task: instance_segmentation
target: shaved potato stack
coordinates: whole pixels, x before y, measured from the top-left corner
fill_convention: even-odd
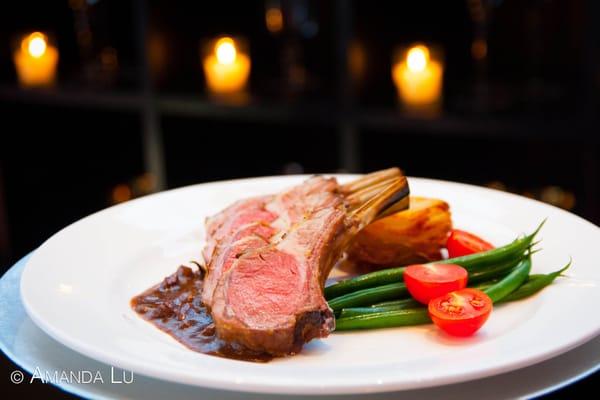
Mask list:
[[[448,204],[442,200],[411,196],[409,209],[391,215],[376,221],[367,226],[355,237],[348,253],[350,261],[359,265],[370,265],[376,267],[387,267],[438,260],[442,257],[440,250],[445,247],[449,231],[453,228]]]

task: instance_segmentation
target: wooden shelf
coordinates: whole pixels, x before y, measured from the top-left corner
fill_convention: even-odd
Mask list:
[[[444,114],[431,118],[417,118],[409,116],[394,108],[357,109],[344,112],[337,109],[334,104],[266,102],[252,101],[242,105],[229,104],[201,97],[159,94],[152,104],[159,116],[175,116],[249,122],[284,124],[288,122],[335,126],[342,124],[352,124],[358,128],[393,133],[406,132],[461,136],[497,137],[506,136],[560,138],[565,139],[564,133],[568,132],[568,140],[598,140],[596,135],[589,135],[585,127],[590,125],[583,117],[571,116],[544,118],[518,117],[510,116],[504,117],[480,115],[461,115]],[[71,89],[26,90],[13,86],[0,86],[0,101],[8,101],[26,104],[53,105],[69,107],[83,107],[104,110],[117,110],[141,112],[150,100],[134,92],[114,92],[86,89],[77,90]]]
[[[134,93],[97,91],[89,89],[79,89],[75,90],[65,89],[22,89],[15,86],[0,86],[0,100],[17,102],[27,104],[50,105],[73,107],[80,107],[115,110],[139,110],[143,102],[142,96]]]
[[[335,124],[338,120],[337,113],[331,104],[294,104],[258,102],[256,101],[241,105],[237,105],[195,97],[190,97],[171,95],[159,95],[157,101],[157,107],[163,115],[173,115],[191,117],[236,120],[255,122],[271,122],[275,123],[296,122],[302,122],[320,124]]]

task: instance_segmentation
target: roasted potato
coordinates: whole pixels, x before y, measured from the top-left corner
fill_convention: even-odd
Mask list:
[[[355,265],[379,267],[386,267],[433,261],[441,258],[441,250],[445,245],[448,234],[452,227],[451,215],[448,204],[442,200],[411,196],[409,208],[376,221],[367,226],[355,237],[348,253],[349,261]]]

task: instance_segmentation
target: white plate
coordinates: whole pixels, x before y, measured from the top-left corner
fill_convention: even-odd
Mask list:
[[[37,327],[27,316],[23,308],[18,289],[21,275],[25,262],[23,258],[0,279],[0,300],[3,307],[0,311],[0,349],[23,369],[31,373],[86,371],[100,371],[104,382],[55,382],[60,388],[84,398],[105,399],[177,400],[198,399],[242,400],[296,400],[307,399],[306,395],[282,396],[218,390],[167,382],[135,374],[132,384],[109,384],[112,367],[81,355],[56,342]],[[367,398],[371,400],[394,400],[400,397],[415,400],[426,400],[430,399],[459,400],[475,399],[496,400],[537,397],[549,393],[586,377],[600,369],[600,335],[584,345],[547,361],[511,372],[463,383],[405,391],[363,395],[311,396],[310,400],[343,400]],[[116,369],[113,376],[120,377],[130,373]]]
[[[100,361],[142,374],[176,382],[230,390],[278,393],[358,393],[399,390],[439,385],[490,376],[536,363],[560,354],[596,336],[600,331],[600,318],[595,308],[600,300],[600,270],[597,266],[596,248],[600,243],[600,229],[576,216],[538,202],[496,191],[460,184],[413,178],[409,180],[413,194],[443,198],[451,204],[455,226],[476,232],[496,244],[506,243],[522,232],[531,232],[544,217],[549,219],[540,235],[544,250],[534,257],[534,272],[549,272],[563,265],[572,255],[574,263],[567,279],[561,279],[534,298],[497,307],[489,321],[474,338],[456,340],[444,336],[431,326],[335,334],[325,340],[311,342],[300,355],[262,364],[235,361],[194,353],[138,317],[129,307],[130,298],[170,274],[181,263],[197,258],[203,239],[202,220],[240,197],[273,192],[300,182],[305,177],[272,177],[197,185],[154,195],[99,212],[64,229],[41,246],[26,265],[21,282],[22,299],[29,316],[48,334],[67,346]]]

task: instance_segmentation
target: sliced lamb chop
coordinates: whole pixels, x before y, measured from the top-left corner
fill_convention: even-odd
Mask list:
[[[341,256],[352,238],[357,232],[387,210],[396,208],[408,195],[408,184],[399,169],[390,169],[366,176],[349,184],[340,186],[334,178],[313,177],[301,184],[276,195],[244,200],[236,203],[207,221],[208,243],[204,253],[207,257],[207,274],[202,295],[203,302],[210,308],[217,333],[221,339],[238,343],[252,350],[277,355],[293,354],[301,350],[303,344],[314,338],[325,337],[335,328],[335,319],[323,296],[323,285],[332,267]]]

